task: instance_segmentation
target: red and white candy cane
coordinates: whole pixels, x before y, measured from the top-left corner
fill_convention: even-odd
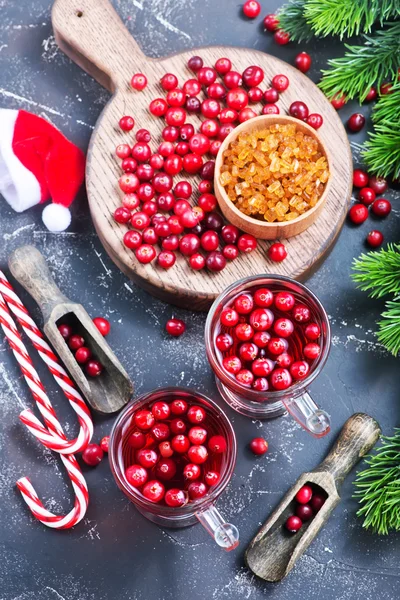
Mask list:
[[[0,325],[5,333],[27,383],[31,390],[39,410],[43,416],[47,429],[43,426],[30,409],[24,410],[20,415],[20,419],[37,438],[47,447],[62,454],[71,454],[84,450],[93,435],[93,425],[90,413],[83,399],[59,362],[57,357],[44,339],[43,335],[29,315],[28,311],[13,290],[5,276],[0,270]],[[25,346],[7,307],[6,302],[14,314],[66,396],[78,417],[80,428],[77,438],[69,441],[64,434],[55,412],[30,358]]]

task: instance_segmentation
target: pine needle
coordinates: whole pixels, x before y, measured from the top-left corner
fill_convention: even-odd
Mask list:
[[[395,17],[400,16],[400,9],[398,0],[307,0],[304,9],[304,17],[311,27],[317,36],[339,35],[341,39],[362,33],[369,33],[374,23],[378,22],[383,23],[383,21]]]
[[[400,294],[400,244],[388,244],[387,248],[379,251],[361,255],[358,259],[354,259],[352,279],[358,283],[358,287],[364,291],[368,291],[370,296],[374,298],[379,298],[389,294],[396,296]]]
[[[397,70],[400,63],[400,22],[386,24],[385,29],[377,31],[372,35],[363,35],[364,44],[360,46],[345,45],[347,51],[343,57],[329,60],[330,69],[322,71],[323,76],[319,85],[327,97],[331,98],[338,93],[344,94],[349,100],[358,97],[362,103],[372,86],[379,87],[386,80],[394,82],[397,78]]]
[[[383,319],[379,323],[378,321],[379,329],[377,336],[378,340],[382,343],[389,352],[395,356],[397,356],[400,350],[400,300],[386,302],[385,306],[386,310],[382,314]]]
[[[400,429],[396,429],[393,437],[381,437],[382,444],[377,449],[375,454],[366,458],[367,468],[357,474],[355,484],[357,490],[354,495],[362,506],[358,511],[357,515],[364,518],[363,527],[370,529],[382,535],[386,534],[391,530],[400,531]]]
[[[278,10],[277,14],[279,21],[280,28],[282,29],[290,35],[290,40],[299,42],[304,41],[309,41],[313,38],[315,34],[306,20],[304,16],[304,7],[308,0],[291,0],[286,4],[285,4]]]

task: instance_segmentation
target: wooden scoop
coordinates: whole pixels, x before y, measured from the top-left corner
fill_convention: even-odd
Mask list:
[[[268,519],[246,550],[245,561],[254,574],[263,579],[270,582],[280,581],[289,573],[298,559],[305,551],[326,521],[340,500],[338,491],[346,476],[362,457],[369,452],[378,439],[381,432],[377,421],[365,413],[354,413],[345,423],[333,447],[323,462],[312,471],[308,473],[303,473]],[[306,484],[310,484],[316,490],[327,496],[326,500],[322,507],[312,519],[304,524],[296,534],[292,534],[286,530],[284,525],[288,517],[294,513],[294,498],[301,487]]]
[[[133,386],[128,375],[94,324],[92,320],[82,305],[72,302],[62,294],[55,284],[44,258],[40,252],[33,246],[24,246],[17,249],[10,255],[8,263],[11,273],[15,278],[36,301],[39,305],[43,314],[45,334],[66,368],[73,378],[90,405],[96,410],[102,413],[113,413],[122,408],[129,400],[132,394]],[[61,323],[69,324],[72,328],[74,333],[84,337],[86,345],[104,366],[103,372],[96,378],[87,378],[58,329]]]
[[[254,49],[217,46],[184,51],[172,56],[154,59],[145,56],[118,16],[109,0],[55,0],[52,11],[52,23],[57,44],[73,60],[114,94],[99,117],[91,139],[87,160],[86,184],[91,215],[99,237],[109,255],[122,271],[147,291],[166,301],[194,310],[207,310],[217,296],[230,284],[251,274],[269,272],[302,280],[311,273],[327,254],[337,237],[348,211],[352,187],[352,160],[348,139],[338,114],[315,84],[306,76],[293,67],[275,57]],[[227,57],[232,61],[233,70],[242,72],[250,65],[259,65],[266,74],[261,89],[270,87],[272,78],[279,73],[285,74],[291,80],[288,89],[280,95],[278,104],[282,114],[287,112],[291,103],[302,98],[307,104],[311,113],[316,112],[323,114],[324,124],[318,131],[318,139],[332,158],[330,184],[325,203],[321,200],[316,211],[301,220],[300,224],[310,218],[315,219],[306,230],[287,241],[288,258],[280,263],[272,263],[266,260],[267,243],[260,240],[257,250],[240,256],[238,260],[230,261],[219,274],[211,274],[207,270],[193,271],[185,257],[178,254],[174,267],[166,270],[159,267],[155,261],[149,264],[141,264],[122,241],[128,226],[115,223],[112,214],[121,203],[122,192],[118,189],[118,180],[122,173],[119,159],[115,155],[115,147],[121,143],[134,144],[137,130],[144,127],[152,133],[151,150],[155,152],[161,140],[160,134],[165,125],[165,120],[150,115],[149,103],[156,98],[166,95],[159,84],[161,77],[168,72],[177,75],[180,88],[185,81],[196,76],[187,67],[188,59],[195,54],[200,55],[206,66],[213,66],[218,58]],[[149,83],[143,91],[134,91],[130,85],[132,74],[145,73]],[[135,121],[135,129],[124,133],[117,124],[123,115],[131,115]],[[198,187],[200,177],[181,172],[174,180],[189,179],[195,191]],[[187,119],[197,130],[204,117],[197,115],[188,115]],[[143,10],[152,12],[151,3],[143,2]],[[262,103],[252,105],[257,114],[261,113]],[[233,16],[236,9],[233,2],[227,2]],[[283,237],[287,233],[276,232],[269,235]],[[155,12],[164,3],[152,4]],[[194,204],[197,200],[197,191],[190,199]],[[205,97],[202,91],[199,97],[202,101]],[[207,154],[205,161],[213,158]]]

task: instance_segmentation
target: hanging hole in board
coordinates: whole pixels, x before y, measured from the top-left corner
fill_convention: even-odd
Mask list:
[[[76,12],[76,16],[80,18],[83,16],[83,11],[81,10],[77,10]]]

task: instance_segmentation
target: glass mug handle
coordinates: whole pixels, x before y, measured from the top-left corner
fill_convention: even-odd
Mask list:
[[[330,419],[328,414],[317,406],[307,391],[306,390],[303,394],[294,398],[283,400],[283,403],[285,407],[292,416],[306,431],[317,438],[323,437],[330,432]]]
[[[196,517],[218,545],[226,551],[234,550],[239,544],[239,532],[235,525],[226,522],[220,513],[214,505],[211,505],[210,507],[200,512],[196,513]]]

